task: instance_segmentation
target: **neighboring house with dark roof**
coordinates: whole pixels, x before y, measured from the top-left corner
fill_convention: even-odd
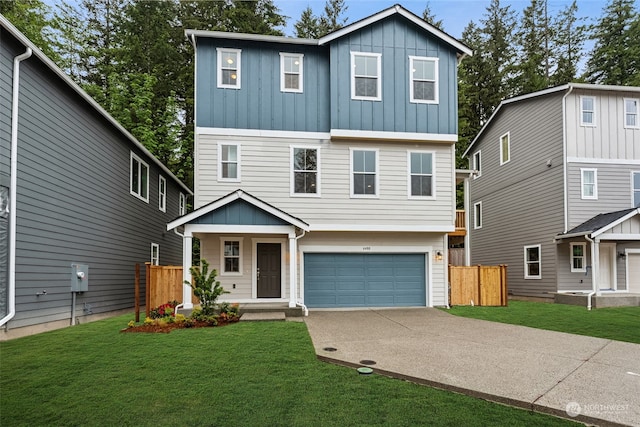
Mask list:
[[[478,171],[469,183],[470,229],[470,251],[472,264],[508,264],[509,290],[516,295],[552,297],[555,292],[640,293],[640,219],[637,215],[640,204],[640,87],[607,86],[572,83],[503,101],[463,155],[469,158],[470,168]]]
[[[316,307],[442,306],[448,303],[447,256],[447,234],[455,231],[455,143],[457,139],[457,64],[471,49],[400,6],[393,6],[316,40],[192,30],[186,32],[196,51],[195,181],[195,211],[168,224],[168,230],[184,225],[185,239],[200,238],[201,256],[219,270],[219,281],[229,293],[221,299],[246,303],[275,303]],[[184,303],[192,304],[190,289],[185,286]]]
[[[0,14],[0,323],[3,327],[0,340],[86,321],[134,307],[134,264],[148,262],[178,265],[182,260],[182,238],[166,229],[166,222],[183,214],[190,190],[128,132],[9,22]]]

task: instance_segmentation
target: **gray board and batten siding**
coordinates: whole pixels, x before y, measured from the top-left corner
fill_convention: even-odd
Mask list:
[[[562,127],[562,92],[542,98],[526,100],[505,106],[484,131],[479,141],[468,154],[472,158],[474,153],[481,150],[482,175],[470,181],[470,221],[471,263],[486,265],[508,264],[509,292],[515,294],[541,296],[556,290],[556,245],[551,238],[564,229]],[[541,256],[542,266],[541,279],[524,279],[524,246],[541,245]],[[508,132],[510,139],[510,161],[500,166],[500,137]],[[476,202],[482,202],[482,228],[474,229],[475,220],[473,207]]]
[[[134,307],[134,264],[150,261],[151,243],[160,244],[160,262],[164,264],[180,264],[182,260],[182,238],[165,230],[166,223],[178,216],[180,193],[189,194],[189,190],[167,173],[109,119],[64,79],[42,57],[41,51],[20,64],[20,86],[19,109],[16,266],[16,316],[6,324],[9,329],[69,319],[71,315],[71,263],[88,264],[88,291],[77,295],[76,316],[83,316],[85,307],[94,315]],[[0,121],[1,177],[9,179],[11,95],[13,58],[25,51],[24,42],[15,37],[2,26],[2,42],[0,46]],[[149,203],[130,194],[130,156],[131,150],[149,165]],[[168,182],[166,212],[159,211],[159,174]]]

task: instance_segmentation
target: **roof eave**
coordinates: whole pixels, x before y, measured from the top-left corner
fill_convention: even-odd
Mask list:
[[[287,44],[310,45],[318,45],[318,40],[314,39],[295,38],[291,37],[242,33],[238,33],[218,31],[198,30],[188,29],[184,31],[187,38],[193,37],[212,38],[234,40],[265,42]]]

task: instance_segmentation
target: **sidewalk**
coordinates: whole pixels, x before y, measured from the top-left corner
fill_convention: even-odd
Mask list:
[[[361,361],[374,361],[373,369],[380,373],[511,405],[598,425],[623,425],[640,426],[640,345],[453,316],[437,308],[346,311],[313,311],[305,319],[317,354],[320,359],[350,366],[364,366]]]

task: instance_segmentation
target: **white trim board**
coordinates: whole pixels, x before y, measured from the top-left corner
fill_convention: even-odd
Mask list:
[[[330,137],[333,139],[356,139],[379,140],[399,140],[403,142],[408,141],[443,143],[454,143],[458,141],[458,134],[443,134],[425,133],[403,132],[373,131],[338,129],[330,129]]]
[[[330,140],[331,136],[330,133],[320,132],[289,131],[277,130],[247,129],[220,128],[209,127],[196,127],[195,131],[196,135],[209,135],[218,136],[223,138],[232,136],[247,137],[255,137],[298,139]]]
[[[455,227],[453,224],[448,226],[442,226],[436,225],[432,226],[426,225],[408,225],[386,224],[313,224],[309,226],[309,231],[341,231],[348,232],[355,231],[378,232],[422,232],[445,233],[450,233],[455,231]]]
[[[576,163],[599,164],[605,164],[628,165],[640,165],[640,159],[615,159],[593,158],[569,157],[567,157],[567,163]]]

